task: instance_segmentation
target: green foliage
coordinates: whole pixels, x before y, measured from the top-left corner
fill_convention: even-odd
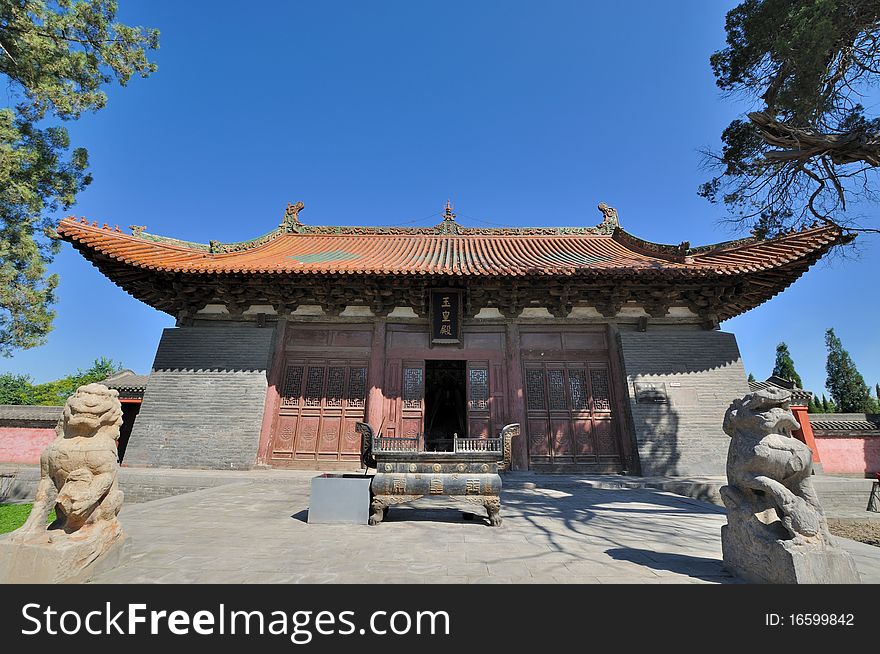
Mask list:
[[[747,381],[750,382],[756,382],[756,379],[752,373],[749,373]]]
[[[826,365],[827,378],[826,386],[829,390],[838,410],[845,413],[870,411],[871,401],[869,390],[848,352],[844,349],[840,340],[834,333],[833,329],[828,329],[826,333],[826,346],[828,350]]]
[[[808,413],[824,413],[825,411],[821,403],[814,394],[811,399],[808,409]]]
[[[30,403],[32,389],[31,378],[26,375],[19,375],[11,373],[0,375],[0,404],[18,405]]]
[[[876,400],[877,398],[878,403],[880,403],[880,383],[876,383],[875,386]]]
[[[880,82],[880,6],[876,0],[744,0],[726,15],[726,47],[712,54],[710,61],[718,86],[728,94],[740,96],[761,109],[733,122],[723,131],[721,153],[705,153],[718,174],[700,187],[699,193],[712,202],[723,202],[731,212],[731,220],[752,227],[760,237],[772,236],[792,226],[801,226],[817,217],[842,219],[848,196],[874,197],[868,181],[880,162],[880,119],[867,115],[861,103],[866,91]]]
[[[775,362],[772,374],[795,383],[798,388],[803,388],[803,384],[801,379],[795,369],[794,364],[786,343],[782,342],[777,345]]]
[[[0,504],[0,534],[8,533],[22,526],[31,512],[33,504]],[[49,513],[47,524],[51,523],[57,518],[54,509]]]
[[[60,379],[42,384],[32,384],[31,378],[27,376],[10,374],[0,375],[0,404],[25,404],[55,406],[63,405],[68,397],[72,395],[79,386],[101,381],[123,369],[121,365],[107,358],[103,357],[95,360],[91,366],[85,370],[79,369],[73,373]]]
[[[70,147],[69,133],[61,126],[44,126],[50,115],[62,120],[77,119],[84,111],[97,111],[107,104],[103,87],[114,80],[124,87],[133,75],[147,76],[156,70],[156,65],[147,61],[146,51],[158,49],[158,30],[131,27],[115,22],[117,3],[111,0],[0,0],[0,74],[6,78],[5,95],[12,106],[0,109],[0,353],[8,357],[14,349],[33,347],[44,343],[55,315],[51,309],[58,280],[56,275],[47,275],[46,267],[58,249],[53,237],[55,213],[72,207],[77,194],[91,182],[86,149]]]
[[[829,401],[823,393],[822,400],[822,413],[837,413],[837,408],[834,403],[833,400]]]

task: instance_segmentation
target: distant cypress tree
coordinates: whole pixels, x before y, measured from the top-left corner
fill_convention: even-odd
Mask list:
[[[795,369],[794,364],[786,343],[782,342],[776,346],[776,356],[775,363],[772,374],[795,383],[798,388],[803,388],[803,384],[801,379]]]
[[[821,405],[822,405],[822,412],[825,413],[829,413],[829,404],[827,399],[825,395],[823,393]]]
[[[878,384],[875,384],[875,391],[878,402],[880,402],[880,383],[876,383]]]
[[[749,373],[747,381],[751,383],[756,382],[756,380],[753,374]],[[880,385],[878,385],[878,394],[880,394]]]
[[[828,351],[826,366],[827,377],[826,384],[837,407],[838,411],[846,413],[859,412],[870,410],[870,393],[867,386],[849,354],[842,346],[840,339],[835,335],[833,329],[828,329],[826,333],[826,344]]]
[[[809,413],[823,413],[824,411],[821,404],[816,396],[812,396],[810,402],[808,410]]]

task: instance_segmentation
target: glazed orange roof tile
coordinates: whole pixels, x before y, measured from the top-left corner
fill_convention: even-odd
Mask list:
[[[763,272],[821,256],[832,246],[847,238],[840,227],[829,222],[767,240],[751,238],[692,249],[687,242],[675,247],[644,241],[622,230],[612,209],[605,207],[606,220],[597,227],[573,228],[466,228],[456,223],[449,207],[442,223],[433,228],[319,227],[302,225],[297,214],[302,205],[290,205],[280,228],[244,244],[192,243],[146,233],[139,227],[131,234],[72,217],[60,221],[58,234],[88,257],[108,259],[132,268],[159,272],[204,275],[246,274],[269,275],[419,275],[473,277],[498,276],[594,276],[635,275],[648,278],[659,276],[694,277]]]

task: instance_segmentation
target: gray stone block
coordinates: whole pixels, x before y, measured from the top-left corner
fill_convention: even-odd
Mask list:
[[[811,544],[802,545],[790,540],[778,540],[776,546],[758,549],[744,546],[741,538],[736,535],[730,525],[724,525],[721,530],[724,567],[730,572],[751,583],[790,584],[860,584],[861,580],[852,557],[847,551],[834,547],[818,548]]]
[[[372,476],[348,474],[327,474],[312,478],[308,518],[308,524],[368,524]]]
[[[702,330],[689,326],[658,327],[642,332],[621,330],[620,343],[626,378],[629,404],[643,476],[692,476],[724,474],[726,455],[729,440],[721,428],[724,414],[732,399],[743,396],[749,390],[741,357],[733,334],[711,330]],[[634,382],[663,383],[668,396],[668,403],[637,403],[633,386]]]
[[[93,577],[111,570],[128,562],[131,551],[131,540],[121,532],[115,540],[108,542],[92,539],[78,541],[72,538],[60,543],[11,542],[7,539],[0,540],[0,584],[25,584],[84,583]]]
[[[124,463],[129,466],[186,468],[247,469],[255,464],[267,389],[267,370],[269,365],[274,329],[222,323],[208,327],[194,327],[165,329],[145,392],[143,403],[127,447]]]

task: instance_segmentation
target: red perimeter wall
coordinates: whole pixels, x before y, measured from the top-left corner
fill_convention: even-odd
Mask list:
[[[55,428],[9,427],[0,427],[0,463],[12,463],[39,464],[42,450],[56,438]]]
[[[872,436],[851,438],[839,437],[823,437],[816,433],[815,438],[824,473],[870,475],[880,471],[880,436]]]

